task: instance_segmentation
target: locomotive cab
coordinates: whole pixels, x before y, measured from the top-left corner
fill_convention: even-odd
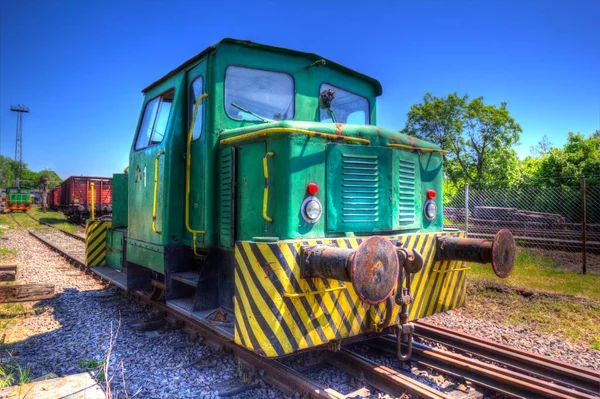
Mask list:
[[[112,223],[97,220],[88,225],[88,265],[97,273],[126,289],[160,293],[167,305],[264,356],[275,357],[387,329],[397,331],[399,339],[409,341],[411,320],[463,305],[465,298],[465,259],[493,263],[504,273],[514,265],[514,243],[508,235],[495,245],[463,239],[463,232],[442,230],[442,180],[443,151],[434,144],[376,126],[376,97],[383,93],[379,81],[316,55],[226,38],[185,63],[145,89],[143,107],[131,149],[127,174],[116,175]]]

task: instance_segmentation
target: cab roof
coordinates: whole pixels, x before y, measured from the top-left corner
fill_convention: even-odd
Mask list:
[[[382,95],[382,87],[379,81],[373,78],[346,67],[316,54],[298,51],[285,48],[261,44],[249,41],[229,38],[225,38],[213,45],[208,47],[197,55],[186,61],[178,67],[168,73],[164,76],[142,90],[142,93],[145,93],[160,83],[182,70],[195,63],[217,49],[222,44],[229,43],[278,53],[282,53],[304,57],[313,62],[324,59],[327,66],[366,81],[374,87],[376,96]]]

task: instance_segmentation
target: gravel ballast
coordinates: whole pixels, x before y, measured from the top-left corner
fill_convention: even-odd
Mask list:
[[[600,351],[588,348],[583,345],[555,336],[535,332],[523,325],[513,325],[501,322],[476,319],[463,314],[462,308],[434,315],[427,318],[427,322],[483,338],[512,347],[527,351],[536,353],[580,366],[600,371]]]
[[[111,288],[72,266],[22,229],[5,231],[0,246],[18,250],[16,261],[18,267],[17,284],[35,283],[54,284],[56,288],[56,298],[28,305],[32,313],[16,319],[4,329],[8,349],[22,366],[31,366],[32,379],[52,372],[60,376],[86,371],[85,363],[91,360],[99,362],[105,359],[111,335],[119,326],[119,332],[112,353],[109,376],[115,376],[111,384],[113,392],[123,392],[122,365],[129,395],[141,391],[138,397],[149,398],[209,398],[218,396],[218,391],[231,380],[239,379],[240,367],[233,356],[217,351],[199,342],[189,343],[186,336],[181,330],[140,331],[132,326],[161,316],[156,311],[146,309],[122,295],[120,290]],[[582,366],[600,370],[600,352],[552,336],[539,334],[524,327],[476,319],[456,310],[429,317],[427,321],[522,349],[539,353]],[[352,379],[338,370],[324,370],[316,379],[334,389],[347,390],[354,385]],[[459,386],[460,382],[423,372],[407,365],[401,368],[406,373],[416,375],[418,380],[441,389],[449,388],[447,384]],[[285,398],[281,392],[262,386],[236,396],[242,398]],[[365,348],[362,354],[369,355]]]
[[[215,350],[201,343],[189,343],[181,330],[140,332],[131,326],[148,320],[157,315],[155,311],[144,310],[142,306],[125,298],[120,292],[101,283],[70,265],[59,255],[50,250],[22,229],[6,231],[0,244],[6,248],[19,250],[15,260],[18,266],[17,284],[36,283],[55,284],[56,295],[53,299],[30,304],[32,314],[16,318],[4,331],[9,351],[20,365],[31,367],[31,377],[35,378],[50,373],[60,376],[86,371],[84,362],[92,360],[99,362],[106,358],[112,327],[113,333],[120,326],[110,363],[109,377],[115,375],[111,385],[113,393],[120,392],[119,397],[123,397],[122,364],[125,370],[125,382],[130,395],[142,390],[137,397],[148,398],[207,398],[218,397],[218,389],[239,375],[237,360],[232,356]],[[279,392],[265,386],[236,396],[242,398],[276,398],[285,397]]]

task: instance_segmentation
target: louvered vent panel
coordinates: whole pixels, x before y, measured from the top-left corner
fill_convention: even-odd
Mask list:
[[[220,242],[221,246],[228,247],[233,245],[233,198],[234,194],[233,189],[234,170],[233,165],[233,150],[224,150],[221,155],[220,170],[221,175],[220,200]]]
[[[409,225],[415,223],[415,164],[411,161],[400,160],[399,163],[399,225]]]
[[[343,223],[371,223],[379,221],[379,163],[378,156],[354,155],[342,154],[342,173],[341,208],[342,219]]]

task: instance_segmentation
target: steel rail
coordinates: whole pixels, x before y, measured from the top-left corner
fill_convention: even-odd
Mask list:
[[[594,394],[600,394],[600,372],[580,367],[541,355],[506,346],[489,340],[469,335],[443,327],[420,321],[415,324],[416,328],[415,333],[419,337],[438,342],[451,349],[471,354],[485,360],[506,365],[515,370],[528,373],[538,377],[558,382],[562,384]]]
[[[40,224],[50,227],[59,231],[67,235],[80,241],[85,242],[85,237],[75,234],[65,230],[52,225],[52,224],[47,223],[35,218],[29,214],[25,213],[28,216]]]
[[[76,264],[79,268],[86,268],[85,262],[79,259],[60,248],[44,238],[35,233],[31,230],[27,229],[28,233],[43,243],[51,249],[57,252],[67,259],[72,263]]]
[[[207,326],[168,307],[164,304],[150,298],[143,291],[128,291],[127,294],[141,302],[168,314],[171,319],[199,333],[210,343],[232,353],[252,370],[262,370],[261,378],[268,384],[291,396],[297,393],[302,397],[329,399],[345,399],[350,397],[313,381],[278,360],[262,357],[236,344],[232,341],[216,333]],[[330,354],[328,362],[347,372],[356,376],[362,375],[368,377],[367,384],[381,391],[399,396],[409,393],[425,399],[449,399],[448,395],[386,367],[372,362],[358,355],[343,349],[339,352]],[[73,256],[42,237],[29,230],[30,234],[80,268],[86,268],[85,262]],[[89,269],[93,274],[110,283],[109,280]]]
[[[423,367],[428,367],[443,373],[466,379],[477,385],[505,394],[521,398],[541,397],[567,399],[599,399],[598,395],[578,390],[560,385],[554,381],[543,380],[497,365],[429,346],[418,342],[413,342],[413,361]],[[380,337],[369,344],[390,353],[396,353],[396,340],[390,337]]]
[[[372,361],[358,354],[352,352],[346,349],[342,349],[339,351],[328,354],[327,362],[342,370],[354,375],[363,375],[368,381],[368,383],[380,391],[389,393],[399,397],[407,393],[415,397],[437,399],[449,399],[450,396],[427,385],[419,382],[395,370]]]

